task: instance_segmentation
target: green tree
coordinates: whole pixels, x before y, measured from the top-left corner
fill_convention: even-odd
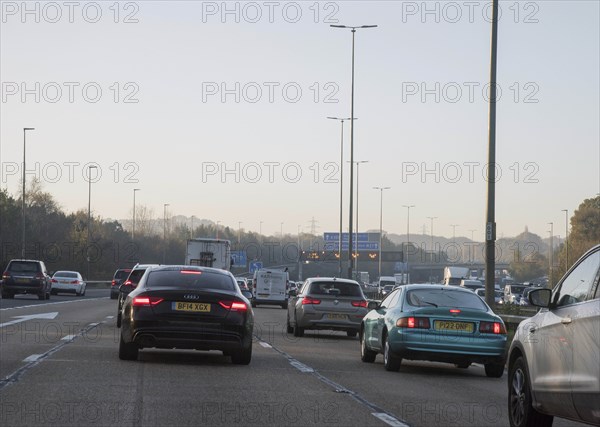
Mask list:
[[[531,280],[546,275],[549,268],[548,258],[539,252],[534,252],[522,258],[518,257],[510,263],[509,268],[512,277],[516,280],[520,282]]]

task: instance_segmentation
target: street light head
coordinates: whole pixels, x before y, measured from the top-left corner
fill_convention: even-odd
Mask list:
[[[35,130],[35,128],[30,128],[26,127],[28,128],[23,128],[24,131],[33,130]]]
[[[330,27],[339,28],[352,28],[344,25],[335,25],[331,24]]]
[[[357,28],[375,28],[379,26],[376,25],[362,25],[364,26],[356,27]]]

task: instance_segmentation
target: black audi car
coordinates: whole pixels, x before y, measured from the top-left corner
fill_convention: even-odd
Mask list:
[[[218,350],[231,357],[233,364],[250,364],[252,352],[252,337],[254,320],[250,302],[241,292],[232,274],[222,270],[205,267],[187,266],[158,266],[148,268],[135,290],[128,294],[124,301],[121,311],[122,321],[119,348],[119,359],[136,361],[140,348]]]

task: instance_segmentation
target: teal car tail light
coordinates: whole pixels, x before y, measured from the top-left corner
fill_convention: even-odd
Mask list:
[[[396,326],[400,328],[419,329],[430,329],[430,323],[429,318],[423,317],[406,317],[400,318],[396,321]]]
[[[479,327],[479,332],[482,333],[488,333],[495,334],[506,335],[507,332],[504,324],[500,322],[489,322],[481,321]]]

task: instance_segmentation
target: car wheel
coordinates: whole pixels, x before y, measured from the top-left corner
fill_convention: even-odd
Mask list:
[[[375,351],[368,349],[364,332],[360,334],[361,354],[361,360],[364,362],[368,363],[372,363],[375,361],[377,354]]]
[[[348,331],[346,332],[348,337],[356,337],[358,332],[355,330],[351,330],[353,331]]]
[[[55,290],[51,290],[51,295],[57,295],[57,291]]]
[[[385,336],[384,353],[384,366],[387,371],[393,371],[395,372],[399,370],[401,363],[401,358],[397,358],[392,354],[389,340],[389,336]]]
[[[553,417],[536,411],[532,406],[531,393],[528,374],[523,357],[518,357],[510,368],[508,380],[509,384],[508,403],[509,421],[511,427],[526,427],[530,426],[549,427],[553,424]]]
[[[294,328],[290,325],[289,318],[289,316],[286,321],[286,329],[287,333],[292,333],[294,332]]]
[[[5,299],[13,299],[15,295],[8,292],[2,292],[1,295],[2,298]]]
[[[115,295],[111,293],[110,298],[111,299],[117,299],[117,295]]]
[[[38,299],[40,300],[44,300],[46,299],[46,295],[45,291],[42,291],[42,292],[38,294]]]
[[[86,294],[86,288],[84,287],[82,292],[81,295],[81,296],[85,296]]]
[[[139,347],[134,343],[125,343],[123,339],[122,335],[120,335],[119,350],[119,358],[122,360],[137,360],[139,351]]]
[[[494,363],[484,364],[486,376],[494,378],[498,378],[502,377],[504,370],[504,364],[496,363]]]
[[[293,335],[296,337],[302,337],[304,334],[304,328],[299,327],[298,324],[297,319],[294,327],[293,328]]]
[[[231,359],[233,364],[243,365],[247,365],[250,363],[252,355],[252,347],[251,345],[248,349],[244,349],[236,353],[232,353],[231,355]]]
[[[121,312],[119,311],[117,316],[116,325],[119,329],[121,326],[122,320],[121,316]]]
[[[287,299],[284,304],[283,304],[280,306],[284,309],[287,309],[288,305]]]
[[[251,302],[251,306],[254,308],[258,307],[257,306],[256,301],[253,299]]]

